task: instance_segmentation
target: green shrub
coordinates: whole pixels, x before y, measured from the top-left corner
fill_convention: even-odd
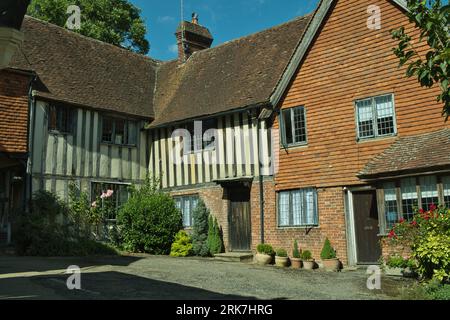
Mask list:
[[[23,214],[19,217],[15,232],[15,238],[16,252],[18,255],[39,256],[75,256],[98,255],[117,255],[116,251],[106,245],[102,244],[80,235],[71,223],[63,224],[58,222],[58,217],[65,217],[67,214],[67,209],[57,196],[45,191],[38,191],[33,196],[31,204],[32,211],[28,214]]]
[[[298,243],[296,239],[294,242],[294,247],[293,252],[292,254],[293,258],[297,259],[301,259],[301,250],[299,250]]]
[[[128,251],[135,252],[142,252],[159,255],[168,255],[177,233],[183,228],[181,212],[176,208],[174,200],[167,194],[158,191],[151,180],[147,179],[145,185],[140,188],[136,188],[132,189],[131,196],[129,200],[122,206],[117,215],[117,222],[123,242],[123,248]]]
[[[428,279],[435,279],[442,282],[448,279],[450,275],[450,235],[433,232],[426,234],[423,238],[418,240],[414,246],[413,257],[417,260],[418,266],[417,272]]]
[[[406,259],[402,257],[399,255],[393,255],[388,258],[386,262],[386,265],[391,268],[400,268],[404,269],[410,267],[411,269],[414,265],[413,261],[409,259]]]
[[[274,250],[272,246],[268,244],[259,244],[257,247],[257,252],[261,254],[271,255],[272,257],[275,254]]]
[[[191,237],[184,231],[180,231],[175,237],[175,240],[173,244],[172,244],[170,256],[177,257],[184,257],[191,256],[193,252],[193,248],[192,241]]]
[[[284,249],[280,249],[276,250],[276,256],[278,257],[282,257],[284,258],[288,257],[288,254],[286,250]]]
[[[224,245],[222,239],[220,227],[217,221],[217,219],[210,215],[208,224],[209,224],[208,236],[208,240],[207,241],[209,249],[211,256],[213,256],[216,254],[222,253],[224,250]]]
[[[332,259],[336,259],[336,252],[332,246],[330,241],[327,237],[326,239],[323,248],[321,252],[321,259],[325,260]]]
[[[197,207],[193,210],[193,232],[192,236],[193,244],[193,251],[196,256],[206,257],[210,255],[210,250],[208,246],[208,240],[209,222],[208,224],[210,212],[203,201],[199,200]]]
[[[443,300],[447,301],[450,300],[450,284],[443,284],[435,281],[426,286],[426,293],[431,300]]]
[[[302,260],[307,261],[313,260],[313,259],[311,251],[307,250],[306,250],[302,252],[301,257]]]

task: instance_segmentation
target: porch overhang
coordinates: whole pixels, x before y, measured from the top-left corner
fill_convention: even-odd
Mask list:
[[[224,187],[229,187],[234,185],[238,185],[250,186],[254,179],[254,177],[252,176],[247,176],[245,177],[237,177],[229,178],[214,180],[213,182]]]
[[[450,172],[450,129],[443,129],[435,132],[419,135],[400,138],[389,147],[381,153],[368,162],[363,170],[357,174],[358,178],[366,181],[383,180],[409,176],[414,176]]]

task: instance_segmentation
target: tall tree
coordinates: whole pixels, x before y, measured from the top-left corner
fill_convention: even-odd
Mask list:
[[[432,0],[408,0],[408,14],[409,19],[420,31],[419,42],[414,42],[412,36],[406,33],[404,27],[392,31],[393,38],[399,42],[398,47],[394,48],[394,53],[400,60],[400,66],[408,65],[406,73],[407,77],[417,77],[421,86],[430,88],[436,85],[440,86],[441,94],[437,97],[437,101],[444,104],[442,113],[447,122],[450,115],[450,95],[449,86],[450,64],[449,16],[450,8],[448,1]],[[427,42],[429,48],[428,52],[422,54],[418,52],[417,48],[423,41]]]
[[[66,23],[70,15],[67,11],[70,5],[77,5],[81,10],[81,29],[75,31],[86,36],[118,46],[137,53],[146,54],[149,52],[150,46],[145,37],[147,31],[144,21],[140,16],[141,11],[127,0],[32,0],[28,10],[28,14],[39,19],[55,24],[62,27],[67,27]]]

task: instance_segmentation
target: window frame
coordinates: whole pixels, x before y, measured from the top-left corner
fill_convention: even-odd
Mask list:
[[[48,105],[48,114],[47,123],[48,121],[47,128],[49,133],[51,134],[70,135],[74,135],[75,114],[75,110],[72,108],[64,105],[52,103]],[[62,112],[66,113],[66,128],[61,128],[59,123],[60,119],[58,113]],[[56,113],[56,120],[55,128],[51,128],[52,116],[53,111]]]
[[[276,195],[276,201],[277,209],[276,207],[277,217],[277,229],[300,229],[319,228],[320,226],[319,206],[318,197],[318,189],[314,187],[309,187],[305,188],[288,190],[278,191]],[[289,218],[287,219],[293,218],[293,207],[292,194],[299,191],[306,191],[308,190],[313,190],[314,200],[314,214],[313,216],[316,223],[312,224],[307,224],[295,225],[290,222],[289,221],[289,225],[282,226],[280,222],[281,218],[280,212],[281,208],[280,203],[280,195],[283,193],[289,193]]]
[[[193,212],[194,209],[192,205],[192,201],[196,200],[197,202],[197,207],[200,200],[200,196],[197,194],[190,194],[188,195],[182,195],[172,196],[176,204],[177,200],[181,200],[181,208],[184,208],[184,203],[187,201],[191,202],[190,203],[190,209],[191,211],[189,216],[190,224],[191,225],[184,225],[185,218],[184,215],[183,209],[177,209],[181,211],[183,223],[183,228],[188,229],[192,229],[194,225]]]
[[[308,145],[308,136],[307,113],[307,108],[303,105],[293,107],[280,110],[278,117],[279,121],[281,134],[280,135],[280,140],[282,147],[286,149],[295,147],[304,146]],[[295,141],[295,129],[296,131],[294,117],[295,117],[294,112],[297,109],[302,109],[303,113],[304,121],[305,141],[295,142],[291,143],[287,143],[286,130],[285,131],[286,126],[283,113],[289,111],[293,138]]]
[[[130,183],[113,182],[107,181],[95,181],[95,180],[90,182],[90,193],[91,203],[92,203],[97,200],[98,195],[94,195],[94,185],[101,185],[101,188],[103,189],[105,185],[111,185],[118,188],[121,187],[126,187],[128,195],[127,198],[130,199],[131,194],[129,188],[133,185]],[[104,219],[108,222],[116,222],[117,220],[117,214],[120,209],[120,205],[119,204],[120,200],[120,196],[118,196],[114,199],[116,199],[115,210],[115,214],[116,218],[114,219],[108,218]],[[103,192],[108,191],[106,190],[102,190],[102,193]],[[115,193],[115,195],[117,191],[113,189]]]
[[[354,104],[355,120],[357,141],[368,141],[390,137],[395,137],[398,133],[397,129],[396,106],[395,101],[395,97],[394,93],[388,93],[354,100]],[[393,122],[393,133],[389,134],[381,135],[378,132],[379,128],[378,127],[378,111],[375,102],[377,98],[388,97],[386,96],[391,96],[392,100]],[[363,137],[360,136],[360,130],[359,111],[358,102],[366,101],[367,100],[372,100],[372,110],[373,114],[372,119],[372,125],[374,133],[373,136]]]
[[[377,188],[383,192],[377,193],[383,199],[378,199],[378,203],[383,205],[378,208],[379,211],[380,233],[385,236],[390,230],[387,222],[386,201],[385,190],[386,190],[385,186],[391,183],[395,185],[398,219],[396,223],[402,218],[406,219],[407,215],[404,211],[403,200],[404,202],[403,196],[404,192],[403,191],[401,182],[407,179],[414,179],[415,183],[415,190],[417,197],[415,200],[418,208],[422,208],[427,211],[430,208],[423,208],[422,198],[423,199],[422,185],[421,181],[427,177],[435,178],[438,203],[435,204],[436,206],[445,205],[445,192],[444,182],[446,178],[450,182],[450,174],[427,174],[423,175],[394,179],[390,179],[379,183],[379,188]]]
[[[210,119],[198,120],[198,122],[202,122],[201,148],[202,149],[196,150],[195,142],[199,140],[195,137],[195,121],[187,123],[182,127],[189,132],[191,141],[190,142],[190,150],[186,151],[183,143],[183,155],[188,155],[200,153],[207,151],[215,151],[217,147],[217,135],[214,140],[209,141],[209,144],[204,140],[206,132],[211,129],[215,129],[217,134],[219,119],[215,118],[208,118]],[[204,126],[207,122],[212,122],[212,125]]]
[[[139,121],[137,120],[111,116],[102,115],[101,120],[101,143],[106,144],[118,146],[137,147],[138,143],[139,135]],[[117,127],[117,122],[123,122],[124,126],[123,143],[116,143]],[[111,121],[111,140],[107,142],[104,138],[104,129],[105,121]],[[134,136],[134,142],[130,144],[130,124],[135,125]]]

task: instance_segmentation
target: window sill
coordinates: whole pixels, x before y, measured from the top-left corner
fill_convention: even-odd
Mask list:
[[[370,138],[357,138],[356,142],[359,144],[361,143],[361,144],[373,142],[387,140],[392,139],[396,139],[394,138],[398,137],[398,134],[392,134],[394,135],[389,135],[376,137]]]
[[[137,145],[118,144],[106,142],[101,142],[101,145],[109,146],[113,146],[125,148],[137,148]]]
[[[281,145],[280,151],[281,150],[291,150],[307,148],[309,146],[308,143],[298,143],[300,144],[296,144],[288,145],[285,147]]]
[[[305,230],[316,229],[320,229],[320,226],[314,225],[316,226],[301,226],[283,227],[279,226],[278,225],[277,230]]]
[[[49,135],[58,136],[62,136],[64,137],[69,136],[73,136],[73,133],[66,132],[62,132],[53,130],[49,130]]]

